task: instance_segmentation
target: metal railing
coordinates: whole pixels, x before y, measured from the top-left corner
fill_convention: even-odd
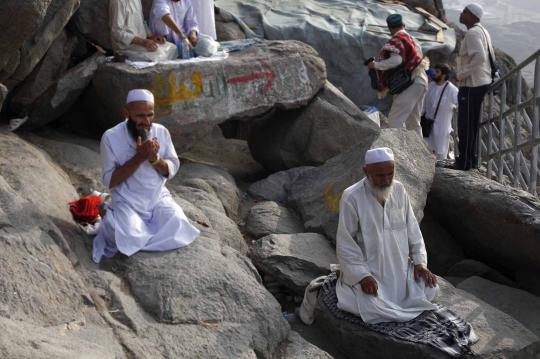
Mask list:
[[[480,125],[478,145],[479,162],[486,177],[493,179],[501,183],[510,185],[527,191],[534,195],[538,196],[539,170],[539,157],[540,135],[539,131],[540,111],[540,49],[490,86],[484,106],[487,106],[487,119],[485,110]],[[522,73],[522,69],[534,63],[534,81],[532,91],[523,91],[524,87]]]

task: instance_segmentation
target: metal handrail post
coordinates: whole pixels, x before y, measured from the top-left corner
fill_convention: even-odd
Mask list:
[[[521,156],[518,148],[520,140],[521,134],[521,118],[520,111],[516,109],[514,112],[514,137],[513,141],[514,149],[514,169],[513,167],[514,174],[514,179],[513,186],[518,188],[519,184],[520,162]],[[517,104],[521,103],[522,98],[521,94],[522,90],[522,82],[521,71],[516,72],[515,102]]]
[[[488,118],[487,122],[488,130],[488,136],[487,159],[488,157],[487,164],[487,168],[486,177],[491,179],[491,175],[493,162],[490,158],[493,152],[492,140],[493,138],[493,116],[494,96],[494,92],[492,88],[489,92],[488,111]]]
[[[539,145],[537,144],[532,146],[532,158],[530,176],[529,192],[536,195],[537,193],[536,189],[537,185],[538,167],[538,155]],[[532,136],[533,140],[537,140],[540,136],[539,130],[540,112],[540,104],[535,102],[533,106],[532,132]],[[540,56],[537,56],[536,58],[534,78],[534,87],[533,91],[535,99],[540,98]]]
[[[497,181],[502,183],[504,168],[504,156],[502,152],[505,148],[505,122],[503,107],[506,102],[506,95],[507,89],[506,82],[503,82],[502,86],[501,95],[500,108],[501,106],[499,117],[499,149],[498,164],[499,162],[498,168]]]

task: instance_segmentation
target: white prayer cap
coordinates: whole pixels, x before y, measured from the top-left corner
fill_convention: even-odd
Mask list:
[[[126,105],[133,102],[137,102],[142,101],[147,102],[154,103],[154,95],[149,90],[143,89],[134,89],[129,91],[126,101]]]
[[[394,161],[394,156],[393,152],[390,148],[386,147],[382,147],[373,149],[367,151],[365,155],[365,165],[390,161]]]
[[[467,5],[465,8],[474,15],[480,20],[482,17],[484,12],[482,7],[479,4],[474,3]]]

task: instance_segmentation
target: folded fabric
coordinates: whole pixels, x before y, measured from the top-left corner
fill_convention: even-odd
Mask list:
[[[89,196],[84,196],[77,200],[69,202],[70,210],[75,220],[80,223],[92,223],[96,221],[99,216],[99,208],[102,202],[101,196],[97,195],[93,195]]]
[[[311,325],[314,321],[314,313],[316,306],[317,302],[318,290],[323,284],[327,276],[321,276],[311,281],[309,285],[306,287],[304,297],[301,305],[298,311],[298,314],[302,322],[307,325]]]

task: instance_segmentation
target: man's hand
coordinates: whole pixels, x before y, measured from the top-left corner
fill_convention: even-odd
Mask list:
[[[149,39],[159,44],[165,44],[166,41],[165,37],[157,35],[153,35],[155,36],[150,36]]]
[[[143,143],[141,137],[139,136],[136,141],[137,150],[136,155],[139,160],[141,163],[154,157],[154,141],[152,140],[147,140]]]
[[[422,277],[428,287],[435,287],[437,284],[437,280],[436,276],[432,273],[422,264],[419,264],[414,266],[414,277],[417,282]]]
[[[370,69],[375,69],[375,63],[376,62],[373,61],[369,62],[367,66],[369,70]]]
[[[193,46],[188,38],[184,38],[182,41],[182,42],[186,48],[191,50],[193,47]]]
[[[157,50],[158,49],[158,45],[154,40],[150,39],[144,39],[144,46],[148,51],[153,52]]]
[[[155,137],[151,140],[152,146],[152,154],[149,160],[150,162],[154,162],[158,159],[158,155],[160,147],[157,137]]]
[[[360,284],[362,289],[366,294],[377,295],[378,290],[378,286],[377,282],[373,276],[369,276],[364,278],[360,281]]]
[[[197,44],[198,40],[198,36],[196,31],[191,31],[188,36],[189,41],[194,47]]]

